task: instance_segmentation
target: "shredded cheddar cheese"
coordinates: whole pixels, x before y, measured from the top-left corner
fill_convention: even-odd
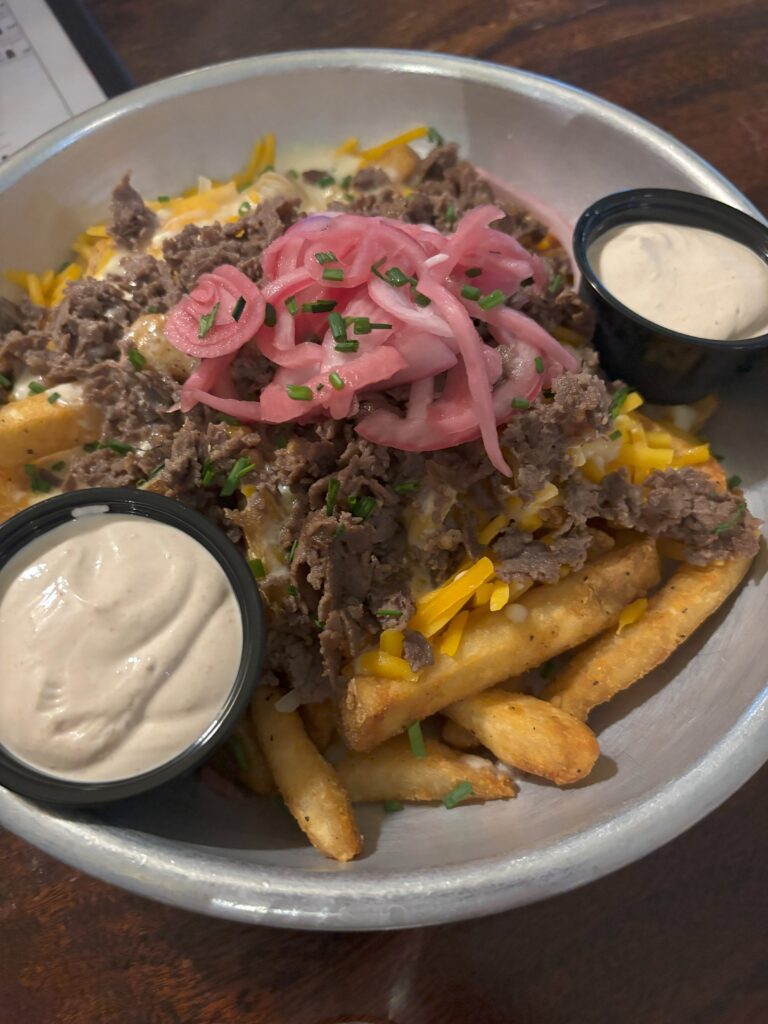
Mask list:
[[[465,610],[459,613],[454,617],[442,638],[439,645],[439,649],[440,653],[445,654],[451,657],[455,656],[458,650],[469,615],[469,612]]]
[[[403,653],[404,640],[402,631],[395,629],[385,629],[380,633],[379,643],[381,652],[400,658]]]
[[[617,632],[621,632],[626,627],[638,621],[644,615],[648,605],[648,599],[643,597],[636,600],[622,610],[620,614],[617,628]]]
[[[357,673],[378,676],[384,678],[411,682],[415,682],[417,677],[406,660],[400,657],[378,650],[373,650],[361,654],[357,659],[355,667]]]
[[[382,143],[362,151],[359,155],[364,162],[369,163],[380,158],[390,150],[396,147],[408,144],[426,136],[429,129],[425,126],[419,126],[392,138]]]

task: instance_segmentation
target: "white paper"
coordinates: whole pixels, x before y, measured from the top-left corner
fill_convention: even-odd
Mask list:
[[[0,161],[7,159],[11,154],[38,136],[75,115],[101,102],[106,98],[104,93],[66,34],[43,0],[0,0]]]

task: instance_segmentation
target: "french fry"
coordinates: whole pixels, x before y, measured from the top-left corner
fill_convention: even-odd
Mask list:
[[[226,778],[237,781],[258,795],[274,795],[277,790],[267,762],[257,742],[249,715],[238,722],[230,739],[213,754],[210,762],[213,768]]]
[[[476,736],[462,726],[448,718],[442,722],[441,733],[441,738],[447,745],[459,750],[466,751],[476,749],[481,745]]]
[[[333,704],[329,699],[324,701],[305,704],[301,706],[300,711],[305,728],[310,738],[319,751],[324,752],[330,745],[334,738],[336,727],[336,715]]]
[[[338,766],[339,776],[354,802],[391,800],[422,801],[441,800],[463,781],[472,785],[472,797],[485,800],[509,798],[516,796],[516,788],[512,778],[496,769],[490,762],[476,756],[461,754],[433,739],[425,739],[426,756],[419,758],[414,756],[406,737],[397,737],[388,741],[369,753],[351,753]]]
[[[261,686],[252,702],[251,710],[256,736],[280,792],[293,816],[314,847],[327,856],[340,861],[348,861],[361,852],[362,839],[348,795],[333,768],[318,751],[309,738],[297,711],[280,712],[274,706],[280,695],[279,690]]]
[[[560,785],[576,782],[588,775],[599,755],[599,746],[593,733],[585,724],[566,712],[535,697],[493,688],[450,706],[443,713],[451,720],[470,732],[501,761],[522,771],[546,778]]]
[[[542,697],[580,720],[585,720],[592,708],[607,701],[661,664],[713,613],[738,586],[751,564],[751,558],[738,558],[722,564],[701,568],[687,564],[681,565],[657,594],[650,598],[646,612],[639,620],[618,632],[610,631],[595,639],[575,655],[567,666],[548,684]]]
[[[41,393],[0,406],[0,468],[19,467],[63,449],[76,447],[99,437],[101,426],[101,417],[97,410],[84,401],[81,390],[75,385],[61,385],[62,399],[51,403],[49,393]]]
[[[30,480],[21,467],[11,468],[5,467],[0,469],[0,522],[3,522],[28,505],[31,496],[30,487]]]
[[[581,644],[615,622],[624,607],[659,581],[659,561],[654,542],[646,537],[607,554],[555,584],[534,587],[518,600],[528,611],[524,622],[513,622],[501,612],[492,613],[481,610],[472,611],[456,656],[439,655],[435,664],[424,669],[415,683],[367,676],[352,678],[341,706],[341,731],[348,748],[365,752],[407,728],[412,723],[523,672],[564,651]]]

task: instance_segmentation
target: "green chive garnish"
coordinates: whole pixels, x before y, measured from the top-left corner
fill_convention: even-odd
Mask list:
[[[352,515],[363,520],[367,519],[376,507],[376,499],[370,496],[352,496],[347,499],[347,508]]]
[[[34,465],[28,464],[24,466],[24,470],[30,479],[30,488],[33,492],[42,493],[48,493],[51,489],[51,484],[40,476],[38,468]]]
[[[255,464],[246,457],[238,458],[228,475],[220,492],[220,496],[226,497],[232,495],[236,490],[241,479],[248,473],[255,468]]]
[[[482,268],[478,267],[473,267],[469,268],[465,271],[465,276],[472,278],[482,275]]]
[[[51,471],[58,473],[63,471],[66,467],[66,461],[58,461],[50,467]]]
[[[325,188],[335,184],[335,179],[331,174],[326,174],[319,178],[316,184],[320,187]]]
[[[497,289],[492,292],[481,297],[478,301],[478,305],[484,310],[489,310],[505,302],[505,297],[502,291]]]
[[[216,417],[215,417],[218,422],[222,422],[231,426],[241,426],[242,424],[240,420],[234,417],[224,413],[217,413]]]
[[[71,260],[65,260],[60,264],[56,270],[57,275],[61,273],[68,268],[71,264]]]
[[[548,294],[552,295],[559,291],[563,283],[561,274],[557,273],[552,279],[547,289]]]
[[[382,804],[385,813],[394,813],[403,810],[403,804],[397,800],[384,800]]]
[[[369,322],[369,326],[370,330],[379,330],[392,329],[393,325],[388,323],[379,323]]]
[[[87,453],[92,453],[98,450],[103,447],[100,442],[88,442],[83,445],[83,450]]]
[[[482,293],[480,288],[469,285],[463,285],[460,293],[462,297],[472,301],[477,301],[480,297]]]
[[[322,252],[318,252],[314,254],[317,262],[322,265],[334,262],[338,262],[337,258],[332,251],[324,251]]]
[[[237,322],[240,318],[244,310],[246,302],[244,297],[240,296],[237,300],[233,308],[232,313],[233,320]]]
[[[346,326],[344,318],[339,313],[331,312],[328,318],[328,322],[333,338],[337,343],[347,340]]]
[[[419,758],[427,757],[427,753],[422,730],[420,722],[416,722],[409,726],[407,731],[412,753],[414,757]]]
[[[342,190],[346,192],[348,191],[351,185],[352,179],[352,175],[346,175],[340,183]]]
[[[619,440],[622,436],[621,431],[617,429],[609,435],[609,439],[614,441]]]
[[[47,400],[49,404],[55,404],[61,397],[60,393],[54,391],[48,396]]]
[[[374,275],[378,277],[382,280],[386,281],[387,279],[380,271],[381,266],[385,263],[387,257],[383,257],[375,263],[370,268]]]
[[[242,202],[238,208],[238,214],[241,218],[251,209],[251,204],[248,200]]]
[[[201,475],[201,480],[202,486],[207,487],[213,482],[216,470],[214,465],[210,460],[206,460],[203,465]]]
[[[438,130],[430,126],[427,131],[427,138],[429,142],[436,146],[442,145],[444,141],[443,137]]]
[[[285,304],[286,308],[291,315],[294,316],[298,313],[298,307],[297,302],[295,296],[292,296],[285,300]]]
[[[473,794],[473,787],[468,781],[464,781],[456,785],[441,801],[448,810],[453,808]]]
[[[322,278],[329,281],[344,281],[344,270],[341,268],[329,268],[327,267],[323,269]]]
[[[203,339],[210,330],[213,325],[221,303],[216,302],[211,311],[207,314],[201,316],[199,321],[198,338]]]
[[[402,612],[398,610],[394,609],[380,609],[375,613],[378,618],[401,618]]]
[[[339,391],[343,389],[345,385],[343,378],[335,371],[331,371],[328,378],[331,385],[335,390]]]
[[[338,303],[334,300],[318,300],[316,301],[307,303],[303,303],[301,308],[303,313],[324,313],[333,311]]]
[[[447,204],[444,214],[444,217],[449,226],[453,226],[455,224],[457,217],[455,209],[452,204]]]
[[[387,282],[394,287],[400,288],[407,284],[416,285],[418,280],[407,275],[398,267],[393,267],[388,270],[384,276]]]
[[[608,411],[609,417],[613,419],[618,415],[630,391],[629,387],[622,387],[614,394],[611,400]]]
[[[294,558],[297,549],[298,543],[298,539],[294,539],[290,547],[287,552],[286,557],[287,564],[291,564]]]
[[[251,558],[248,563],[254,578],[259,579],[265,578],[266,572],[262,560],[259,558]]]
[[[127,454],[135,450],[133,446],[129,444],[110,439],[104,446],[109,450],[115,453],[123,455]]]
[[[399,494],[407,494],[419,490],[421,484],[417,481],[407,481],[394,485],[394,491]]]
[[[6,389],[12,389],[12,380],[5,375],[0,373],[0,386]]]
[[[242,774],[248,771],[248,760],[242,744],[237,737],[231,737],[227,744],[232,753],[238,769]]]
[[[530,408],[530,402],[526,399],[522,397],[516,397],[512,399],[511,404],[513,408],[521,410],[526,410]]]
[[[134,346],[128,350],[128,358],[135,369],[142,370],[146,364],[146,359]]]
[[[39,394],[45,391],[46,389],[45,385],[39,382],[35,381],[30,381],[28,385],[28,390],[33,394]]]
[[[331,516],[335,507],[340,485],[339,479],[334,478],[329,481],[327,493],[325,509],[326,515]]]
[[[335,346],[334,345],[336,351],[346,353],[356,352],[359,348],[359,344],[356,340],[351,339],[343,341],[337,342]]]
[[[291,168],[286,172],[288,177],[294,179],[298,179],[299,175],[297,170]]]
[[[312,620],[314,625],[320,630],[323,630],[325,627],[325,623],[319,620],[318,618],[314,617]]]
[[[294,584],[289,584],[287,588],[287,592],[289,596],[298,596],[298,591]]]
[[[726,532],[735,527],[740,522],[747,507],[746,502],[740,502],[737,506],[737,508],[733,515],[723,522],[719,524],[714,528],[713,533],[720,534]]]
[[[170,197],[167,195],[162,195],[157,197],[157,201],[160,202],[165,203],[170,201]]]
[[[158,314],[162,312],[162,308],[152,305],[154,306],[148,306],[146,312],[150,314]]]
[[[269,327],[275,327],[277,320],[277,316],[275,307],[271,303],[267,303],[265,309],[264,324]]]
[[[311,400],[313,396],[311,388],[306,385],[286,385],[286,391],[291,399],[301,401],[307,401]]]
[[[741,486],[742,480],[741,476],[734,475],[729,477],[727,481],[727,486],[730,491],[737,488]]]
[[[422,307],[426,307],[430,305],[432,300],[422,293],[415,289],[412,289],[412,298],[416,305]]]
[[[147,478],[147,483],[153,479],[158,476],[165,466],[165,462],[163,461],[150,472]]]
[[[535,369],[538,374],[543,374],[544,372],[545,366],[543,357],[537,356],[534,361]]]

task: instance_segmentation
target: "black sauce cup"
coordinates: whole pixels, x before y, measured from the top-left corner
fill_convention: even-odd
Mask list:
[[[710,230],[743,244],[768,264],[768,226],[740,211],[710,198],[688,192],[655,188],[628,190],[603,197],[585,210],[576,224],[573,240],[574,256],[582,276],[580,290],[582,297],[594,308],[597,318],[595,342],[603,368],[611,378],[621,378],[636,388],[649,401],[664,404],[692,402],[720,388],[737,372],[748,369],[760,352],[768,347],[768,334],[740,341],[718,341],[690,336],[653,323],[625,306],[605,288],[588,259],[588,248],[611,228],[640,221],[658,221]]]
[[[185,750],[166,762],[145,772],[115,781],[97,782],[74,781],[50,775],[18,759],[0,744],[0,784],[26,797],[57,804],[82,805],[105,804],[146,792],[190,771],[208,757],[228,736],[247,707],[260,675],[265,643],[264,613],[258,586],[243,555],[219,528],[199,514],[178,502],[149,492],[116,488],[97,488],[71,492],[45,500],[15,515],[0,528],[0,574],[12,556],[34,539],[80,515],[117,514],[141,516],[179,529],[197,541],[215,558],[233,588],[242,617],[243,645],[239,667],[227,699],[203,733]]]

